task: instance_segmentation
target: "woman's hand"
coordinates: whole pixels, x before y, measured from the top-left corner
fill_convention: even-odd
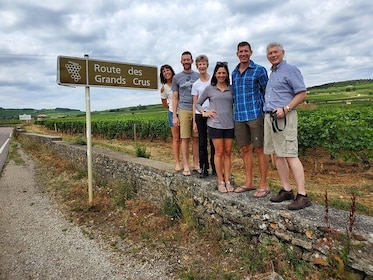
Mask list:
[[[210,118],[215,118],[216,116],[216,111],[214,110],[210,110],[212,111],[208,111],[204,113],[204,116]]]

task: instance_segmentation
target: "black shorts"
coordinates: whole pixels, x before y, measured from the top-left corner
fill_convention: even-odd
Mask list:
[[[234,138],[234,129],[220,129],[209,127],[208,128],[209,138],[212,139],[217,139]]]

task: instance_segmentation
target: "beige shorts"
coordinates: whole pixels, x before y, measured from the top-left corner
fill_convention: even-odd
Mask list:
[[[198,132],[194,131],[193,128],[193,112],[190,110],[186,110],[180,109],[179,108],[178,113],[180,128],[180,138],[185,138],[198,137]]]
[[[286,116],[286,126],[283,131],[279,131],[273,132],[272,124],[270,114],[265,114],[264,125],[264,154],[275,154],[280,157],[298,157],[297,121],[297,111],[295,110],[289,112]],[[284,126],[284,118],[276,120],[278,121],[278,127],[282,129]]]

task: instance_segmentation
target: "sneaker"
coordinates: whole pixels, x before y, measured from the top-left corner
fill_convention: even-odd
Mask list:
[[[294,194],[292,190],[291,191],[287,191],[283,189],[281,189],[278,195],[270,198],[270,201],[273,202],[277,203],[280,202],[287,200],[293,200],[294,198]]]
[[[205,178],[209,176],[208,170],[203,170],[199,177],[201,178]]]
[[[311,206],[312,204],[310,200],[307,195],[305,195],[297,194],[296,198],[293,202],[288,205],[288,209],[291,210],[296,210],[303,209],[303,208]]]

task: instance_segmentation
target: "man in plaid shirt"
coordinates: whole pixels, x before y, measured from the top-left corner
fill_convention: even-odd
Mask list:
[[[237,143],[241,148],[245,172],[246,181],[243,186],[236,188],[235,192],[239,193],[247,191],[255,190],[253,179],[253,147],[254,147],[258,157],[260,176],[260,181],[256,192],[253,196],[258,198],[266,196],[269,192],[269,188],[266,180],[268,169],[268,156],[264,154],[263,145],[264,147],[264,113],[263,109],[265,88],[268,81],[267,71],[263,66],[256,64],[250,59],[253,52],[248,42],[240,42],[237,47],[237,56],[240,62],[236,67],[232,73],[232,78],[234,105],[235,135]]]

